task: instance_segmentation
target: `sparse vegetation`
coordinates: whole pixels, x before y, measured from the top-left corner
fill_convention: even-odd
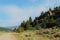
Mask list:
[[[19,33],[17,36],[21,39],[19,40],[60,40],[60,6],[58,7],[56,7],[52,10],[50,7],[49,10],[46,12],[42,12],[40,16],[39,17],[35,17],[35,19],[33,21],[31,17],[28,18],[30,19],[25,22],[24,20],[21,24],[20,26],[19,24],[19,26],[15,31]]]

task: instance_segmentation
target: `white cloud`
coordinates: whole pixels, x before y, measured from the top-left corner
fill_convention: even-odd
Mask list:
[[[25,8],[21,8],[17,6],[3,6],[5,7],[1,7],[1,11],[5,12],[5,14],[6,14],[10,17],[9,20],[5,21],[7,22],[1,23],[0,24],[4,26],[5,26],[18,25],[24,20],[27,20],[30,16],[33,17],[34,17],[40,14],[40,11],[45,10],[44,7],[39,6],[37,7],[31,7]]]

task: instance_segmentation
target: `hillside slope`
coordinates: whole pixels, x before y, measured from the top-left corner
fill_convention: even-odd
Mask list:
[[[19,24],[19,27],[17,29],[18,32],[20,32],[20,30],[35,30],[35,29],[39,30],[41,28],[55,28],[53,27],[58,28],[60,28],[60,6],[56,7],[53,9],[50,8],[49,10],[45,12],[41,12],[41,15],[37,17],[36,16],[34,20],[33,21],[31,17],[29,17],[29,20],[25,21],[22,22],[20,26]]]

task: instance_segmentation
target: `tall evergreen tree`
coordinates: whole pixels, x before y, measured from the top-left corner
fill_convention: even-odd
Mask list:
[[[45,14],[44,13],[42,10],[41,15],[41,16]]]
[[[24,27],[20,26],[17,30],[18,34],[19,33],[24,31]]]
[[[17,30],[17,32],[21,32],[24,31],[25,23],[25,22],[24,20],[21,24],[21,26],[20,24]]]
[[[38,30],[41,28],[40,24],[38,22],[35,26],[35,29]]]
[[[25,21],[23,21],[20,26],[24,27],[25,25]]]
[[[33,18],[29,17],[29,22],[32,23],[32,19]]]
[[[25,30],[31,30],[32,28],[29,21],[27,21],[25,25]]]

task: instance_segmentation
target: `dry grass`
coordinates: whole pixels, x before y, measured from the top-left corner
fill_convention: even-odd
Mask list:
[[[20,40],[60,40],[60,29],[50,29],[52,28],[48,29],[37,30],[31,31],[33,30],[28,31],[30,30],[22,32],[16,35]]]
[[[17,35],[17,37],[21,40],[50,40],[50,39],[43,35],[36,35],[36,31],[27,31],[23,32]]]

